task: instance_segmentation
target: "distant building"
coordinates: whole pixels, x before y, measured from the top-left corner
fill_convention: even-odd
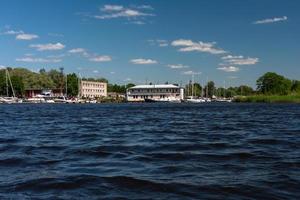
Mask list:
[[[163,85],[138,85],[127,89],[127,93],[126,95],[127,101],[133,102],[148,101],[178,101],[183,100],[184,96],[184,89],[172,84],[165,84]]]
[[[80,83],[80,96],[86,98],[92,98],[107,97],[107,83],[103,82],[93,81],[87,81],[81,80]]]

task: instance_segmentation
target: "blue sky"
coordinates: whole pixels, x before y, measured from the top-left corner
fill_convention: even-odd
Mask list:
[[[226,80],[226,85],[248,84],[254,87],[256,79],[265,72],[272,71],[279,73],[293,79],[300,79],[300,68],[299,64],[300,50],[300,1],[252,0],[236,0],[220,1],[216,0],[154,1],[124,1],[47,0],[2,0],[0,4],[0,66],[23,67],[36,71],[42,68],[48,69],[64,67],[66,72],[75,72],[87,77],[105,77],[111,82],[123,84],[133,82],[138,84],[147,82],[158,83],[170,82],[186,84],[194,73],[196,81],[204,82],[208,79],[213,80],[221,87]]]

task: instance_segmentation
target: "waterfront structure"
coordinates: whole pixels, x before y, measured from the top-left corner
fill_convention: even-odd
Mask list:
[[[176,101],[180,101],[184,99],[184,89],[179,87],[179,86],[171,84],[164,84],[160,85],[138,85],[127,89],[126,97],[127,101],[131,102],[158,101],[169,101],[167,102]]]
[[[107,83],[103,82],[95,81],[89,81],[81,80],[79,86],[80,86],[80,90],[79,96],[81,97],[88,98],[92,98],[107,97]]]

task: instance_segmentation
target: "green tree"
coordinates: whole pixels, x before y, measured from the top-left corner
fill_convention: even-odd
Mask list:
[[[300,93],[300,81],[298,80],[293,80],[292,82],[291,91],[293,92]]]
[[[292,84],[291,81],[283,76],[277,74],[273,72],[267,72],[257,80],[257,90],[261,93],[269,95],[286,95],[290,93]]]
[[[15,94],[18,97],[23,97],[25,93],[25,89],[23,81],[23,78],[19,76],[14,76],[16,75],[12,76],[11,77],[12,87],[13,87]],[[12,95],[12,91],[10,87],[10,92],[11,94],[9,95]]]
[[[213,81],[209,81],[205,87],[204,86],[204,90],[205,96],[206,96],[211,98],[214,94],[216,89],[215,87],[215,83]]]
[[[238,87],[236,92],[238,96],[239,95],[246,96],[253,95],[254,93],[254,91],[252,87],[246,85],[242,85]]]
[[[78,78],[76,74],[74,73],[70,74],[68,74],[67,77],[67,95],[70,96],[74,97],[78,95],[79,90],[78,86],[79,82],[78,84]]]

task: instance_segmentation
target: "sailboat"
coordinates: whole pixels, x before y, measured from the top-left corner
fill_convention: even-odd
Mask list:
[[[15,94],[15,93],[12,83],[9,72],[6,68],[5,72],[6,82],[6,96],[2,97],[0,97],[0,103],[9,103],[7,104],[15,103],[19,103],[22,101],[19,101]],[[9,85],[12,91],[13,96],[11,98],[9,95]]]
[[[192,94],[191,98],[185,100],[188,102],[191,103],[201,103],[205,102],[205,100],[196,98],[194,98],[194,73],[192,76]]]

